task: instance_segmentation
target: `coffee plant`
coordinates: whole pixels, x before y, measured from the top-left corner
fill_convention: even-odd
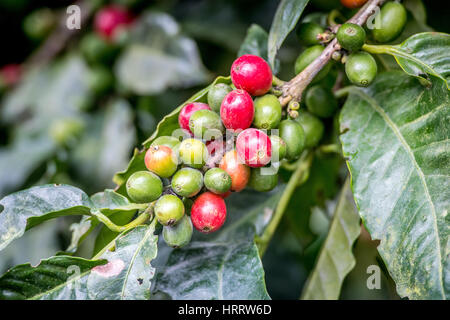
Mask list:
[[[259,25],[251,24],[234,60],[226,62],[229,72],[220,76],[157,121],[150,115],[155,104],[149,97],[164,91],[197,86],[211,80],[211,74],[202,63],[195,42],[181,33],[179,24],[168,14],[144,9],[140,1],[82,3],[83,23],[90,22],[90,30],[74,39],[59,38],[61,48],[38,50],[25,65],[9,65],[0,70],[3,91],[2,123],[15,128],[10,148],[19,151],[0,157],[2,195],[21,185],[31,187],[4,196],[0,201],[0,251],[12,245],[29,231],[51,219],[80,215],[80,220],[69,227],[73,235],[67,248],[34,265],[27,263],[11,267],[0,278],[0,299],[271,299],[265,280],[283,276],[282,265],[292,263],[281,255],[276,258],[277,267],[265,265],[265,254],[275,254],[270,248],[302,251],[304,285],[295,293],[303,299],[338,299],[357,264],[358,239],[377,240],[378,263],[383,269],[384,285],[394,284],[397,296],[410,299],[446,299],[450,297],[449,212],[450,206],[450,35],[431,30],[426,24],[425,8],[420,0],[388,1],[334,1],[328,12],[308,12],[308,7],[324,1],[281,0],[271,15],[273,19],[269,32]],[[59,29],[53,10],[41,9],[30,14],[24,22],[25,33],[36,41],[51,41]],[[287,66],[283,55],[292,55],[292,50],[282,51],[287,42],[299,44],[302,49]],[[41,61],[60,54],[64,46],[74,47],[55,64]],[[285,244],[290,241],[279,232],[287,228],[301,249]],[[41,165],[47,168],[40,179],[32,180],[31,175]],[[137,135],[143,141],[126,164]],[[80,248],[90,241],[93,252],[80,255]],[[99,191],[114,170],[113,185]],[[83,182],[69,177],[73,169]],[[220,38],[211,26],[211,37]]]

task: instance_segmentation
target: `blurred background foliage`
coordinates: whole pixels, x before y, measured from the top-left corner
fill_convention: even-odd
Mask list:
[[[70,37],[60,53],[47,57],[41,53],[58,31],[58,24],[72,1],[0,0],[0,33],[3,42],[0,65],[8,66],[0,74],[1,99],[0,110],[0,197],[23,188],[46,183],[63,183],[78,186],[90,194],[114,186],[111,179],[114,173],[125,168],[133,150],[152,133],[160,119],[218,75],[228,75],[231,62],[242,52],[241,45],[246,38],[246,52],[259,45],[255,42],[265,42],[278,0],[149,0],[88,1],[93,10],[90,18],[82,23],[80,31],[67,31]],[[325,155],[315,159],[308,182],[297,189],[283,220],[263,259],[268,291],[273,299],[298,299],[328,230],[339,187],[348,173],[339,156]],[[386,272],[369,235],[363,230],[355,245],[356,266],[344,282],[341,299],[398,299],[393,284]],[[65,218],[37,227],[1,254],[0,267],[2,273],[10,266],[29,261],[35,265],[40,259],[66,249],[71,242],[70,225],[75,222],[72,218]],[[136,18],[132,26],[119,34],[112,44],[100,40],[93,30],[92,17],[96,10],[109,2],[127,7]],[[449,22],[439,1],[427,1],[427,17],[419,1],[408,0],[417,16],[411,19],[410,30],[434,29],[448,32]],[[293,63],[301,49],[294,35],[290,35],[278,55],[278,77],[288,80],[294,76]],[[304,13],[304,20],[324,20],[330,9],[339,7],[339,0],[313,0]],[[366,285],[368,265],[379,265],[382,271],[381,290],[369,290]],[[88,257],[94,249],[95,236],[94,232],[77,253]],[[325,139],[336,140],[336,130],[330,129]],[[331,121],[324,126],[332,129],[335,123]]]

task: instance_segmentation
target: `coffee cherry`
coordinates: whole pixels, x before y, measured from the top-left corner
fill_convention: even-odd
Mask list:
[[[295,75],[301,72],[321,54],[324,49],[321,45],[315,45],[308,48],[301,53],[298,57],[295,62]],[[315,77],[313,82],[319,81],[325,77],[331,69],[332,65],[331,63],[327,63],[319,72]]]
[[[208,152],[208,158],[207,163],[206,163],[208,167],[213,168],[221,161],[225,152],[226,148],[224,141],[222,139],[219,139],[215,140],[207,141],[206,145]]]
[[[221,137],[225,129],[223,125],[219,115],[213,111],[206,109],[195,111],[191,116],[189,120],[189,130],[193,133],[195,137],[204,139],[209,140],[214,137],[214,138]]]
[[[407,18],[407,13],[405,8],[402,4],[398,2],[390,1],[383,5],[380,11],[381,21],[381,26],[373,29],[372,33],[375,40],[382,43],[388,42],[392,41],[400,35],[404,28],[406,24]]]
[[[163,178],[167,178],[171,176],[176,171],[178,164],[178,160],[176,155],[171,148],[163,145],[156,145],[150,147],[146,152],[144,161],[146,166],[148,170],[153,172],[159,176]]]
[[[124,27],[132,23],[133,18],[129,11],[124,7],[117,5],[111,5],[103,8],[98,11],[95,17],[94,22],[94,28],[98,34],[106,39],[111,40],[115,35],[120,28],[120,27]]]
[[[300,124],[293,120],[283,120],[280,124],[279,128],[280,136],[286,143],[286,159],[291,160],[298,158],[302,152],[304,148],[305,144],[305,134],[303,129]]]
[[[88,63],[93,64],[108,64],[112,62],[118,50],[116,46],[102,38],[102,37],[95,33],[88,33],[81,39],[80,44],[80,50],[84,58]]]
[[[194,112],[205,109],[210,110],[211,108],[207,104],[199,102],[194,102],[188,104],[182,108],[179,114],[178,121],[181,128],[186,130],[190,133],[192,134],[192,133],[189,127],[189,122],[190,118]]]
[[[263,132],[259,130],[253,128],[249,128],[241,132],[238,136],[236,142],[236,148],[238,155],[248,166],[253,167],[260,167],[265,165],[269,163],[271,158],[271,142],[269,137]]]
[[[307,107],[310,112],[320,117],[326,118],[332,116],[336,110],[338,106],[337,101],[330,89],[324,87],[319,85],[315,85],[309,89],[306,94],[305,102]]]
[[[271,142],[272,154],[271,162],[278,162],[285,158],[286,154],[286,144],[283,139],[278,136],[274,135],[271,135],[270,138]]]
[[[366,33],[364,29],[360,26],[356,24],[350,23],[344,23],[339,29],[336,36],[339,43],[344,49],[351,51],[356,51],[360,49],[365,42],[366,37]]]
[[[253,101],[250,95],[246,91],[242,90],[234,90],[227,94],[221,104],[220,113],[221,119],[224,125],[227,129],[234,130],[243,130],[248,128],[252,123],[255,111]]]
[[[324,131],[324,126],[321,120],[311,114],[304,111],[299,113],[299,116],[295,119],[302,127],[304,131],[305,135],[305,148],[311,148],[317,146],[323,135]]]
[[[236,150],[231,150],[226,152],[220,163],[219,167],[225,171],[229,174],[232,180],[231,190],[238,192],[245,188],[248,182],[250,175],[250,168],[241,162],[238,157]]]
[[[170,136],[161,136],[157,138],[151,143],[151,146],[155,146],[160,145],[166,146],[170,148],[175,151],[179,146],[180,142],[177,138]]]
[[[76,143],[77,139],[83,131],[85,124],[81,119],[73,118],[68,118],[62,119],[57,120],[50,125],[49,133],[54,142],[59,146],[67,146]]]
[[[360,7],[365,4],[368,0],[341,0],[342,5],[350,9],[355,9]]]
[[[209,233],[213,232],[217,230],[224,224],[226,217],[226,207],[225,202],[222,197],[211,192],[205,192],[198,197],[194,202],[191,209],[191,219],[193,224],[195,228],[203,233]]]
[[[313,22],[308,22],[304,23],[301,23],[297,29],[296,33],[300,43],[304,46],[309,46],[321,44],[317,38],[317,35],[323,33],[324,29],[318,24]]]
[[[185,197],[192,197],[199,193],[203,185],[203,177],[202,173],[198,170],[191,168],[182,168],[173,175],[171,182],[171,186],[174,192],[180,196]]]
[[[229,85],[223,83],[219,83],[215,85],[208,91],[207,100],[208,98],[208,103],[212,110],[216,112],[220,113],[220,108],[223,100],[227,94],[233,90]]]
[[[223,194],[230,190],[232,184],[232,180],[230,176],[226,171],[219,168],[212,168],[205,173],[204,180],[205,187],[210,191],[216,194]]]
[[[253,122],[254,126],[258,128],[267,130],[271,129],[276,128],[281,120],[281,105],[277,97],[273,95],[268,94],[261,97],[256,98],[254,102],[254,106],[255,112]]]
[[[181,160],[184,164],[194,168],[200,169],[205,165],[208,155],[207,149],[205,145],[202,141],[196,139],[190,138],[189,139],[183,140],[180,145],[179,150],[179,155]]]
[[[170,226],[174,225],[184,216],[185,210],[183,202],[176,196],[171,194],[167,194],[160,197],[157,201],[154,208],[154,212],[157,219],[162,225],[166,226]]]
[[[131,175],[127,181],[126,186],[127,193],[133,202],[140,203],[146,203],[151,202],[157,199],[161,196],[163,189],[163,185],[161,180],[158,176],[151,172],[147,171],[137,171]]]
[[[262,95],[268,92],[272,84],[272,72],[270,67],[266,61],[260,57],[255,55],[247,54],[236,59],[233,63],[231,69],[231,79],[236,88],[246,90],[250,95],[257,96]]]
[[[170,226],[164,226],[162,231],[164,242],[165,240],[166,244],[174,248],[180,248],[186,245],[191,241],[193,230],[193,226],[190,217],[184,215],[176,225]]]
[[[23,23],[23,29],[26,35],[31,39],[36,41],[40,41],[44,39],[50,32],[54,26],[56,21],[55,13],[51,9],[47,8],[42,8],[36,10],[32,12],[24,18]]]
[[[350,55],[347,60],[345,64],[345,71],[348,78],[351,82],[357,86],[366,87],[373,81],[377,73],[377,65],[375,60],[369,53],[365,52],[358,52]]]
[[[251,174],[248,185],[255,190],[259,192],[267,192],[273,189],[277,186],[278,182],[278,175],[277,173],[273,174],[262,174],[262,169],[264,168],[252,168],[251,170]]]
[[[94,66],[88,74],[88,84],[90,88],[95,94],[99,95],[103,94],[113,87],[114,81],[114,77],[110,70],[103,66]]]
[[[0,73],[0,81],[4,86],[9,87],[13,86],[19,82],[22,76],[22,67],[18,64],[9,64],[2,67],[1,66]]]

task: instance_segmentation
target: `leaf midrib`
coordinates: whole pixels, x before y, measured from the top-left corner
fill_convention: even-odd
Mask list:
[[[437,217],[436,210],[431,198],[425,178],[423,172],[419,166],[411,149],[404,138],[396,124],[392,120],[386,112],[379,106],[377,101],[368,95],[360,89],[353,88],[351,91],[358,95],[363,99],[367,101],[370,106],[379,114],[388,125],[399,140],[401,144],[404,148],[411,160],[419,176],[421,182],[424,188],[426,197],[431,206],[431,210],[433,215],[433,227],[435,231],[436,235],[437,249],[439,260],[438,270],[439,276],[440,291],[443,298],[445,299],[445,294],[444,289],[442,267],[442,260],[440,240],[439,234],[439,230],[437,224]]]

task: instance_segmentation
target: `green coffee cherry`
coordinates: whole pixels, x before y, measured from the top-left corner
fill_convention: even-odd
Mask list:
[[[319,85],[315,85],[309,89],[306,94],[305,102],[307,107],[310,112],[320,117],[326,118],[332,116],[336,110],[338,106],[337,100],[335,99],[334,95],[330,89],[324,87]]]
[[[154,212],[158,220],[162,225],[166,226],[170,226],[174,225],[184,216],[185,210],[183,203],[176,195],[166,194],[159,198],[156,203],[154,208]]]
[[[231,188],[232,180],[230,176],[226,171],[219,168],[213,168],[208,170],[205,174],[204,181],[205,187],[210,191],[217,194],[222,194],[226,192]]]
[[[375,60],[369,53],[365,52],[358,52],[350,55],[347,60],[345,64],[345,68],[346,74],[348,78],[351,82],[357,86],[366,87],[373,81],[377,73],[377,65]]]
[[[43,8],[32,12],[24,18],[23,23],[23,29],[25,33],[30,39],[38,41],[43,40],[49,33],[54,26],[56,21],[54,12],[48,8]]]
[[[179,147],[180,142],[177,138],[170,136],[161,136],[157,138],[151,143],[151,146],[159,145],[163,145],[169,147],[173,150],[177,149],[178,145]]]
[[[405,7],[401,3],[390,1],[383,5],[380,11],[381,18],[380,19],[381,21],[380,26],[375,26],[372,32],[374,39],[378,42],[383,43],[392,41],[400,35],[404,28],[407,20],[407,13]]]
[[[301,53],[298,57],[295,62],[295,75],[301,72],[321,54],[324,49],[321,45],[315,45],[308,48]],[[313,82],[319,81],[325,77],[332,67],[332,63],[327,63],[319,72],[315,77]]]
[[[265,169],[263,168],[252,168],[251,170],[251,174],[248,185],[255,190],[259,192],[265,192],[269,191],[273,189],[277,186],[278,182],[278,175],[277,173],[269,175],[270,174],[262,174],[262,169]]]
[[[220,112],[221,103],[226,95],[233,90],[229,85],[223,83],[219,83],[215,85],[214,85],[209,91],[207,96],[208,104],[211,108],[214,111],[218,113]]]
[[[299,115],[295,120],[301,125],[305,133],[305,148],[311,148],[317,146],[323,135],[324,131],[324,126],[321,120],[316,117],[308,112],[302,111]]]
[[[180,248],[186,245],[191,241],[193,230],[193,226],[190,217],[184,215],[176,225],[172,226],[164,226],[162,231],[164,242],[165,240],[166,244],[174,248]]]
[[[345,49],[351,51],[356,51],[360,49],[365,42],[366,37],[366,33],[364,29],[360,26],[356,24],[350,23],[344,23],[339,29],[337,33],[337,39],[340,45]]]
[[[180,160],[186,165],[195,168],[200,169],[205,165],[208,153],[207,149],[205,145],[202,141],[196,139],[190,138],[182,141],[179,147],[179,152]]]
[[[305,134],[303,129],[299,123],[293,120],[282,120],[279,127],[280,136],[286,144],[286,159],[291,160],[298,158],[302,152],[304,148],[305,144]]]
[[[52,123],[49,130],[49,133],[52,139],[60,146],[66,146],[76,141],[76,139],[82,132],[85,125],[81,119],[70,118],[64,119],[58,120]]]
[[[220,117],[218,114],[211,110],[205,109],[194,111],[189,120],[189,127],[191,131],[196,137],[201,138],[210,138],[209,134],[210,135],[222,136],[222,135],[225,130]]]
[[[255,113],[254,116],[253,123],[256,128],[264,129],[269,130],[278,127],[281,120],[281,113],[282,109],[279,101],[275,95],[267,94],[266,95],[256,98],[254,102]]]
[[[307,22],[305,23],[301,23],[297,29],[296,33],[300,43],[305,46],[309,46],[316,45],[320,43],[318,39],[317,40],[317,35],[324,32],[324,30],[321,26],[316,23],[312,22]]]
[[[103,39],[98,35],[94,33],[89,33],[82,38],[80,44],[80,49],[83,56],[88,63],[95,64],[97,63],[102,64],[109,64],[114,58],[117,52],[117,47]]]
[[[151,172],[147,171],[137,171],[131,175],[127,181],[126,185],[126,189],[129,196],[133,202],[140,203],[148,203],[153,201],[157,199],[161,196],[163,189],[163,185],[161,180],[158,176]]]
[[[200,191],[203,186],[203,177],[202,173],[198,170],[191,168],[183,168],[178,171],[175,174],[172,178],[171,184],[172,190],[180,196],[185,197],[192,197],[196,195]]]
[[[108,68],[101,66],[97,66],[92,68],[88,74],[88,85],[97,95],[101,95],[108,91],[108,90],[112,88],[114,81],[114,76]]]
[[[286,157],[286,144],[283,139],[278,136],[274,135],[270,136],[271,143],[272,157],[272,161],[276,162],[280,161]],[[278,159],[273,158],[277,155],[278,155]]]

